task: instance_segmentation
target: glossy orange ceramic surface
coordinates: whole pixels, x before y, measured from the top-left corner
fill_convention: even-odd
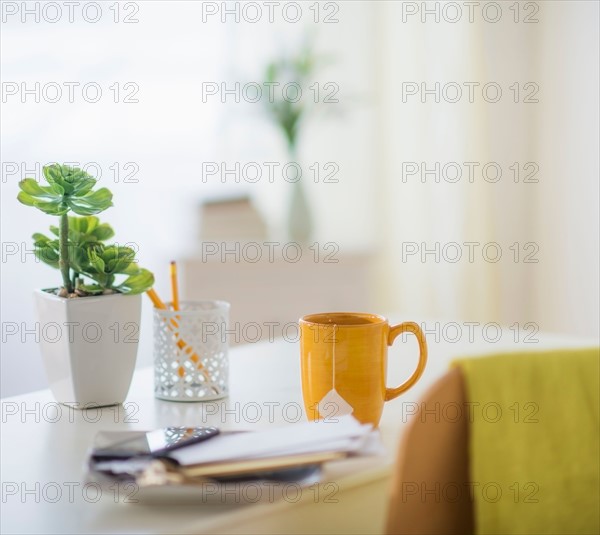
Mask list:
[[[351,407],[352,414],[361,422],[378,425],[383,409],[384,402],[395,398],[415,384],[424,371],[427,359],[427,348],[424,334],[416,323],[406,322],[392,327],[383,316],[363,313],[323,313],[304,316],[300,321],[301,368],[304,404],[309,419],[332,419],[345,412],[339,408]],[[396,388],[386,388],[387,350],[397,337],[405,331],[414,334],[418,341],[420,354],[417,367],[409,379]]]

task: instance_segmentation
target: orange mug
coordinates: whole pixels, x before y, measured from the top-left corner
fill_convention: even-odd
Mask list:
[[[424,371],[427,359],[427,347],[425,337],[421,329],[416,323],[410,322],[390,326],[387,319],[381,316],[367,313],[322,313],[307,315],[300,319],[300,341],[302,388],[305,409],[309,420],[333,420],[337,416],[351,414],[362,423],[369,423],[378,426],[385,402],[397,397],[416,383]],[[418,341],[420,353],[417,367],[409,379],[396,388],[386,388],[387,362],[387,348],[392,345],[397,337],[405,331],[414,334]]]

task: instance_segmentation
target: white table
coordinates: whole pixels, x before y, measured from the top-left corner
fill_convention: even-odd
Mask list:
[[[226,400],[204,404],[167,402],[154,399],[152,391],[152,370],[148,368],[137,371],[125,406],[85,412],[76,411],[56,404],[47,390],[2,400],[1,471],[2,480],[1,533],[309,533],[381,533],[384,524],[388,477],[399,435],[417,401],[428,386],[444,373],[450,360],[455,357],[508,350],[592,345],[596,342],[537,334],[538,343],[515,344],[513,331],[505,328],[501,341],[489,343],[479,333],[471,343],[464,330],[461,342],[450,343],[451,332],[442,333],[443,321],[438,342],[435,334],[429,336],[429,362],[421,382],[401,398],[386,404],[380,428],[390,456],[376,461],[344,461],[327,468],[327,479],[337,486],[304,493],[297,502],[283,500],[242,506],[194,504],[126,504],[127,496],[104,492],[96,502],[96,487],[83,487],[83,466],[87,450],[96,432],[103,430],[145,430],[172,425],[215,425],[224,429],[248,428],[291,423],[302,405],[300,383],[298,343],[282,340],[240,346],[231,350],[231,396]],[[412,341],[390,350],[388,384],[393,386],[409,375],[416,361],[416,343]],[[324,499],[334,491],[335,504]],[[428,330],[435,329],[435,322],[428,322]]]

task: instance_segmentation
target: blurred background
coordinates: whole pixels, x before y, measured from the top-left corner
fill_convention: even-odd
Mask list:
[[[99,217],[115,226],[117,242],[135,244],[141,264],[155,272],[158,293],[168,298],[168,261],[179,261],[184,297],[229,299],[240,334],[232,343],[246,343],[268,336],[265,323],[276,322],[275,336],[302,314],[333,309],[366,309],[404,319],[489,323],[597,339],[599,333],[598,2],[568,1],[503,3],[425,2],[253,2],[139,1],[110,3],[2,2],[1,66],[2,82],[1,159],[2,284],[2,397],[46,387],[37,342],[32,290],[56,286],[59,274],[34,259],[30,236],[54,223],[49,216],[17,203],[18,181],[26,176],[41,177],[41,166],[51,162],[72,163],[84,168],[114,192],[114,206]],[[287,65],[307,56],[315,65],[301,84],[302,95],[286,94],[302,115],[292,153],[269,105],[269,86],[280,99],[282,86],[295,78],[285,68],[281,85],[266,85],[269,64]],[[138,365],[151,364],[151,304],[145,300]],[[243,329],[250,321],[259,324],[258,338]],[[303,175],[294,183],[298,165]]]

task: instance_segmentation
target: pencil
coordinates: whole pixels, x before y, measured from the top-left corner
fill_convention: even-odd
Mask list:
[[[178,281],[177,280],[177,267],[175,261],[171,261],[170,266],[170,272],[172,292],[172,302],[173,310],[178,311],[179,309]]]
[[[152,301],[155,307],[156,308],[164,310],[167,310],[168,308],[164,302],[160,298],[153,288],[146,292]],[[177,344],[180,349],[184,349],[187,345],[183,340],[179,338],[179,333],[175,331],[175,335],[178,340]],[[172,318],[170,321],[171,326],[178,330],[179,326],[176,320]]]
[[[146,292],[152,301],[155,307],[159,309],[166,310],[168,309],[167,305],[162,301],[154,289],[152,288]],[[173,317],[170,321],[170,324],[177,329],[179,325]],[[180,345],[182,341],[177,342],[181,350],[184,348]],[[179,335],[177,332],[176,334],[177,338]]]
[[[167,309],[166,305],[164,303],[153,288],[151,288],[146,292],[152,301],[155,307],[161,309]]]

